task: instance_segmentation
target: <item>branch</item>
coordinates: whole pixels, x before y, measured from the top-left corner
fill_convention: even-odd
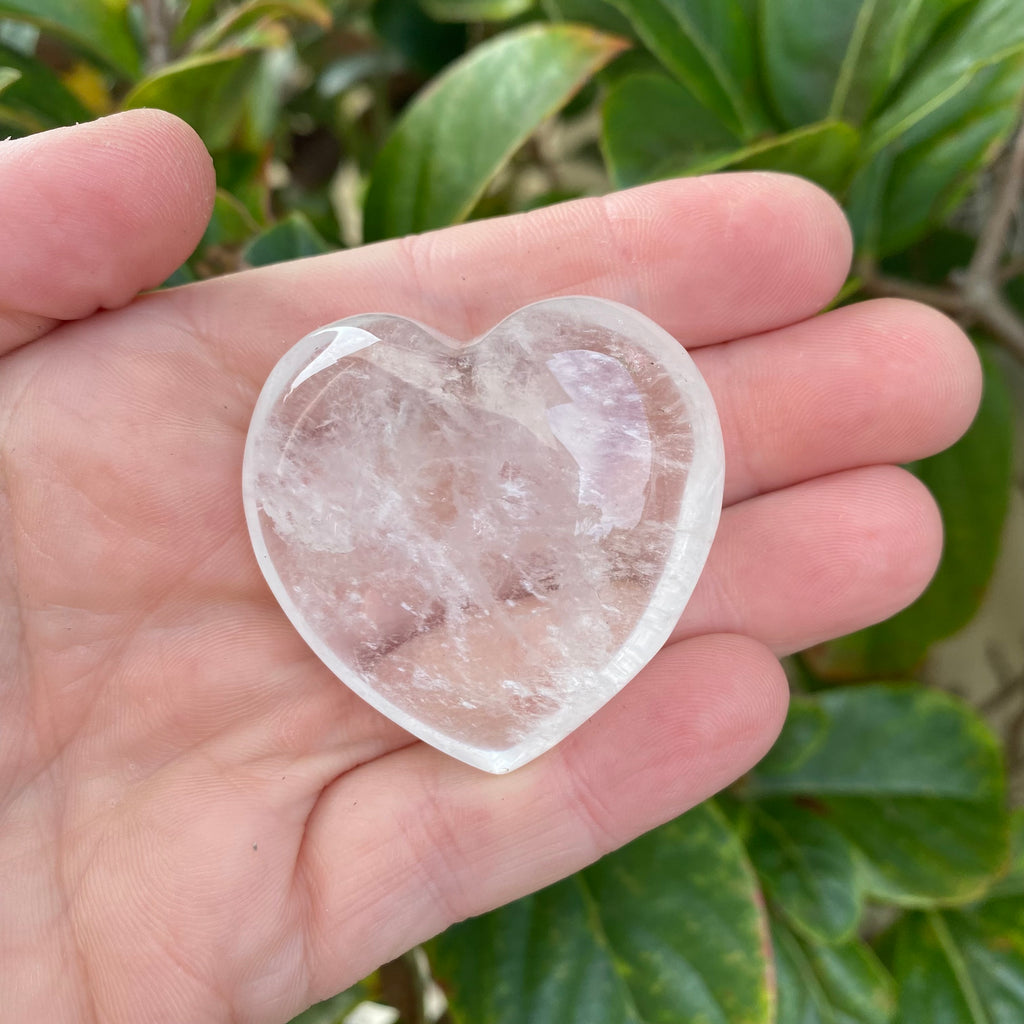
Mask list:
[[[964,278],[963,289],[969,294],[978,286],[990,284],[998,275],[1004,251],[1005,240],[1015,213],[1024,194],[1024,122],[1018,128],[1011,149],[1004,177],[997,192],[994,207],[982,230],[978,243]]]
[[[1024,275],[1024,255],[1012,258],[1002,265],[999,272],[999,280],[1001,284],[1005,284],[1020,275]]]
[[[140,0],[145,17],[147,52],[147,66],[150,71],[156,70],[167,64],[171,55],[171,25],[165,0]]]
[[[990,294],[985,298],[972,310],[977,320],[998,338],[1020,361],[1024,363],[1024,324],[1014,310],[1003,298],[993,286]]]
[[[858,264],[857,272],[861,279],[865,290],[871,295],[877,297],[896,297],[908,299],[930,305],[954,316],[963,316],[967,311],[965,301],[958,289],[930,286],[885,275],[876,270],[874,264],[865,261]]]

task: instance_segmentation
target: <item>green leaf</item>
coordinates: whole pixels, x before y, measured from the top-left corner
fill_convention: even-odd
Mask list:
[[[291,82],[300,70],[294,47],[290,43],[282,46],[269,46],[261,50],[258,64],[249,87],[241,133],[242,145],[253,151],[260,151],[271,141],[281,125],[284,102]]]
[[[856,129],[844,122],[823,122],[758,142],[742,149],[695,162],[677,169],[677,173],[701,174],[724,170],[770,170],[801,175],[834,192],[841,192],[851,177],[859,148],[860,136]]]
[[[475,22],[502,21],[518,17],[533,7],[535,0],[420,0],[421,6],[430,17],[440,22]]]
[[[602,148],[610,175],[617,188],[628,187],[672,174],[674,169],[707,154],[735,150],[740,140],[699,102],[688,89],[663,74],[642,73],[630,75],[618,81],[609,91],[603,107]]]
[[[973,912],[945,913],[932,912],[908,914],[897,923],[886,943],[891,951],[892,969],[899,986],[900,1024],[1019,1024],[1024,1018],[1024,899],[996,901],[1002,905],[993,913],[988,904]]]
[[[948,450],[912,466],[917,476],[929,487],[941,510],[945,532],[945,548],[941,564],[929,587],[915,603],[884,622],[808,651],[806,657],[817,673],[826,678],[868,678],[909,673],[923,659],[932,644],[962,628],[973,617],[982,600],[996,560],[1012,484],[1013,402],[1000,368],[984,357],[985,385],[982,403],[975,421],[964,437]]]
[[[0,66],[0,95],[8,88],[22,78],[22,73],[18,70],[12,67],[4,66]]]
[[[294,211],[256,237],[244,251],[244,259],[250,266],[261,266],[284,261],[322,254],[331,251],[331,247],[316,230],[304,214]]]
[[[865,0],[865,11],[860,20],[859,46],[847,50],[832,98],[831,110],[834,116],[844,116],[859,123],[878,109],[891,89],[920,56],[932,39],[937,28],[959,9],[976,0],[870,0]]]
[[[832,0],[828,3],[807,3],[800,0],[761,0],[761,49],[769,93],[785,124],[794,127],[826,119],[832,111],[832,100],[846,52],[857,43],[852,38],[858,28],[859,14],[870,5],[861,0]]]
[[[127,79],[135,79],[141,68],[141,56],[132,34],[127,15],[127,0],[0,0],[0,16],[27,21],[82,48]]]
[[[28,57],[0,42],[0,66],[18,72],[18,79],[10,79],[7,84],[4,102],[13,107],[29,111],[36,116],[43,128],[48,128],[71,124],[92,119],[92,115],[84,106],[64,85],[55,73],[41,61]]]
[[[181,5],[182,9],[179,22],[174,32],[173,38],[177,47],[184,47],[191,38],[210,17],[217,7],[217,0],[189,0]]]
[[[686,1021],[708,1024],[767,1024],[773,1018],[765,951],[766,928],[753,877],[737,837],[713,805],[705,804],[566,881],[488,915],[455,926],[432,943],[431,960],[450,1001],[450,1013],[455,1024],[639,1024]]]
[[[646,45],[672,74],[690,90],[695,97],[738,137],[748,141],[767,126],[757,100],[757,72],[752,8],[743,0],[612,0],[613,5],[625,14]]]
[[[439,76],[408,107],[376,160],[366,201],[364,231],[368,240],[427,230],[465,220],[498,171],[544,119],[563,106],[588,77],[622,49],[622,41],[579,26],[533,25],[503,34],[478,47]]]
[[[761,0],[761,51],[769,93],[785,124],[794,127],[828,118],[860,122],[877,103],[940,22],[968,0],[834,0],[816,4],[798,0]]]
[[[769,799],[750,806],[749,832],[746,836],[747,852],[763,883],[766,893],[793,927],[815,942],[835,943],[851,938],[860,920],[863,900],[854,851],[847,839],[827,818],[809,807],[787,799]]]
[[[943,115],[941,123],[931,124],[932,118],[925,118],[903,138],[905,147],[891,165],[883,208],[879,252],[885,253],[898,251],[924,235],[928,229],[943,222],[967,195],[975,184],[978,172],[997,156],[1017,122],[1024,83],[1024,62],[1018,57],[999,65],[981,70],[970,84],[951,102],[935,113]],[[925,126],[930,134],[915,145],[911,139]]]
[[[896,1005],[895,985],[892,978],[867,944],[854,940],[836,945],[805,943],[776,921],[772,927],[772,942],[775,962],[778,1006],[775,1024],[889,1024],[893,1017]]]
[[[1016,123],[1024,82],[1024,60],[1019,56],[980,71],[965,89],[916,124],[905,136],[881,152],[858,173],[860,177],[878,176],[874,194],[869,193],[858,183],[854,185],[851,218],[862,251],[877,259],[906,248],[944,220],[974,186],[978,172],[995,157]]]
[[[332,17],[327,8],[318,0],[247,0],[229,8],[221,17],[193,38],[190,48],[193,52],[211,51],[223,44],[228,37],[245,29],[262,20],[290,19],[314,24],[325,31],[331,27]]]
[[[831,715],[814,700],[793,700],[783,729],[765,760],[777,774],[796,773],[813,756],[817,754],[829,738],[833,727]],[[736,785],[746,788],[745,778]]]
[[[122,109],[156,107],[172,112],[187,121],[203,139],[209,150],[228,149],[240,131],[245,117],[249,91],[259,71],[262,56],[258,50],[228,49],[216,53],[193,56],[167,66],[143,81],[124,98]]]
[[[1019,4],[1010,0],[979,0],[961,17],[955,18],[923,57],[920,65],[905,86],[900,89],[895,99],[879,116],[872,126],[868,144],[871,152],[877,152],[908,131],[917,123],[968,87],[975,75],[985,67],[1002,62],[1024,50],[1024,23]]]
[[[782,737],[783,761],[771,751],[747,780],[746,794],[758,798],[786,795],[804,798],[861,853],[866,872],[865,890],[898,903],[961,902],[976,898],[1003,867],[1007,858],[1008,824],[1000,746],[985,724],[966,704],[946,694],[906,685],[866,685],[820,692],[815,698],[795,700]],[[826,735],[811,734],[803,718],[823,712],[828,716]],[[786,737],[790,730],[810,738],[807,756],[794,758],[794,742]]]

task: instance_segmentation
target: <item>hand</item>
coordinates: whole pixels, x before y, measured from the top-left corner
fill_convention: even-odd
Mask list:
[[[926,308],[895,300],[867,303],[814,316],[835,294],[847,273],[851,242],[839,209],[818,189],[794,178],[757,174],[681,180],[144,296],[191,251],[209,215],[214,180],[209,159],[187,126],[157,111],[141,111],[0,146],[0,532],[0,990],[9,1021],[283,1021],[448,925],[552,882],[699,802],[749,768],[770,746],[784,717],[787,687],[776,656],[885,618],[920,592],[938,560],[941,524],[927,492],[897,464],[948,446],[970,422],[981,378],[972,348],[954,324]],[[599,294],[640,308],[691,347],[719,405],[727,453],[726,509],[706,572],[670,644],[608,707],[553,751],[511,776],[492,777],[438,754],[379,716],[324,669],[285,620],[259,574],[242,518],[239,471],[247,423],[262,382],[281,353],[314,326],[360,311],[393,310],[468,338],[524,303],[562,292]]]

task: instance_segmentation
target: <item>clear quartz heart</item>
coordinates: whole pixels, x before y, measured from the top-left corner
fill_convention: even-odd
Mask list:
[[[598,710],[643,668],[670,636],[697,582],[719,520],[724,472],[721,433],[711,395],[684,347],[654,323],[631,308],[587,296],[547,300],[522,308],[478,340],[462,345],[400,315],[372,314],[350,317],[314,331],[286,353],[270,375],[257,402],[246,443],[243,487],[246,518],[259,564],[276,598],[304,640],[345,684],[398,725],[464,762],[491,772],[508,772],[548,750]]]

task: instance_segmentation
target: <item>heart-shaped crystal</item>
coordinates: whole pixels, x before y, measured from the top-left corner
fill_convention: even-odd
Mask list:
[[[663,329],[629,307],[591,297],[549,299],[520,309],[472,344],[458,344],[405,317],[374,313],[338,321],[306,336],[279,361],[258,399],[248,436],[244,464],[244,508],[258,561],[273,592],[299,633],[329,668],[354,691],[393,721],[444,752],[490,772],[508,772],[548,750],[614,696],[664,645],[692,593],[718,524],[724,472],[720,429],[710,393],[686,351]]]

